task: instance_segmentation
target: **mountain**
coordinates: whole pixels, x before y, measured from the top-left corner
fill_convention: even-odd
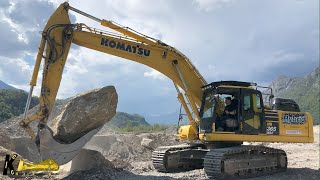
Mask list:
[[[115,126],[119,128],[128,127],[130,127],[142,125],[150,126],[151,125],[147,122],[146,121],[144,117],[140,115],[136,114],[130,114],[123,112],[117,112],[116,114],[109,123],[109,125]]]
[[[143,116],[147,119],[145,120],[151,124],[155,124],[170,125],[176,125],[178,123],[179,111],[174,111],[169,113],[156,115],[152,114],[148,114],[148,113],[143,114]]]
[[[301,111],[305,111],[310,112],[316,125],[319,124],[319,104],[320,90],[319,86],[320,84],[319,80],[320,74],[320,67],[318,67],[313,71],[304,77],[294,77],[280,76],[272,82],[270,86],[273,90],[275,97],[279,97],[290,98],[296,101],[300,107]]]
[[[17,89],[7,84],[0,80],[0,90],[3,89],[16,90],[17,90]]]

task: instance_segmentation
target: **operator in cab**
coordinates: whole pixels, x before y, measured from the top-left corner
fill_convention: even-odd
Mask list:
[[[226,97],[225,100],[225,107],[221,117],[217,119],[218,123],[217,122],[218,126],[217,131],[234,131],[237,126],[237,103],[232,103],[231,97]]]
[[[228,116],[226,117],[231,118],[235,119],[236,112],[236,108],[235,104],[232,104],[232,102],[231,97],[226,97],[225,100],[225,105],[226,103],[225,109],[223,115],[224,116]]]

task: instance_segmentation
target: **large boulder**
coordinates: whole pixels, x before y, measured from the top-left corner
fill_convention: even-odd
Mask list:
[[[108,86],[100,89],[96,89],[88,92],[82,93],[78,95],[71,99],[62,112],[57,118],[53,120],[53,124],[54,138],[59,141],[65,143],[69,143],[73,142],[87,133],[92,130],[102,126],[113,118],[116,113],[116,110],[118,99],[117,93],[114,86]]]

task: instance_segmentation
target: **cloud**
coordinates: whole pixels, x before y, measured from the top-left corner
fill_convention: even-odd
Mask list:
[[[146,77],[150,77],[154,79],[157,79],[162,80],[166,78],[163,74],[156,70],[152,69],[151,71],[145,72],[144,73],[145,78]]]
[[[44,1],[32,1],[23,0],[19,1],[10,1],[6,4],[0,8],[0,23],[1,27],[0,34],[0,41],[7,45],[0,48],[0,53],[5,56],[12,57],[17,57],[22,56],[28,51],[36,51],[41,37],[41,33],[40,32],[43,28],[47,20],[55,8],[52,3]]]
[[[14,82],[19,84],[22,83],[26,82],[28,79],[28,77],[31,77],[32,67],[26,63],[23,59],[12,59],[1,56],[0,57],[0,63],[1,61],[0,71],[2,72],[2,76],[3,80],[5,80],[9,83],[13,83],[13,81],[10,81],[12,77],[10,76],[14,75],[15,80]]]
[[[234,0],[193,0],[193,4],[195,4],[199,10],[202,10],[206,12],[212,11],[212,10],[225,7],[231,5],[231,2],[232,4]]]

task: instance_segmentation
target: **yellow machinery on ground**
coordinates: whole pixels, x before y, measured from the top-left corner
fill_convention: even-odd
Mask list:
[[[294,105],[283,101],[285,108],[281,110],[266,108],[263,101],[263,97],[256,84],[244,82],[232,81],[213,82],[208,84],[188,58],[176,49],[158,40],[137,32],[130,28],[119,25],[111,21],[97,18],[72,7],[67,3],[62,3],[52,15],[42,33],[42,37],[32,77],[30,92],[26,106],[25,115],[20,124],[37,143],[43,160],[52,159],[60,165],[66,163],[72,159],[84,145],[98,130],[93,130],[72,144],[60,144],[53,139],[51,129],[45,125],[53,108],[70,47],[72,43],[85,47],[146,65],[162,73],[172,80],[178,94],[178,98],[185,110],[189,121],[189,125],[181,126],[178,132],[178,138],[191,142],[188,144],[160,147],[153,152],[152,160],[156,170],[165,172],[185,170],[195,168],[204,168],[209,178],[247,177],[268,174],[285,170],[287,166],[287,160],[286,153],[281,150],[259,146],[246,146],[241,143],[245,141],[254,142],[275,142],[308,143],[313,142],[313,121],[309,113],[303,113],[289,108]],[[220,109],[223,97],[232,97],[235,103],[236,113],[232,129],[219,129],[218,124],[222,119]],[[91,28],[81,23],[71,24],[68,13],[69,9],[79,13],[121,34],[106,32]],[[27,116],[30,101],[42,60],[44,62],[39,111]],[[29,122],[40,121],[37,136],[29,126]]]

